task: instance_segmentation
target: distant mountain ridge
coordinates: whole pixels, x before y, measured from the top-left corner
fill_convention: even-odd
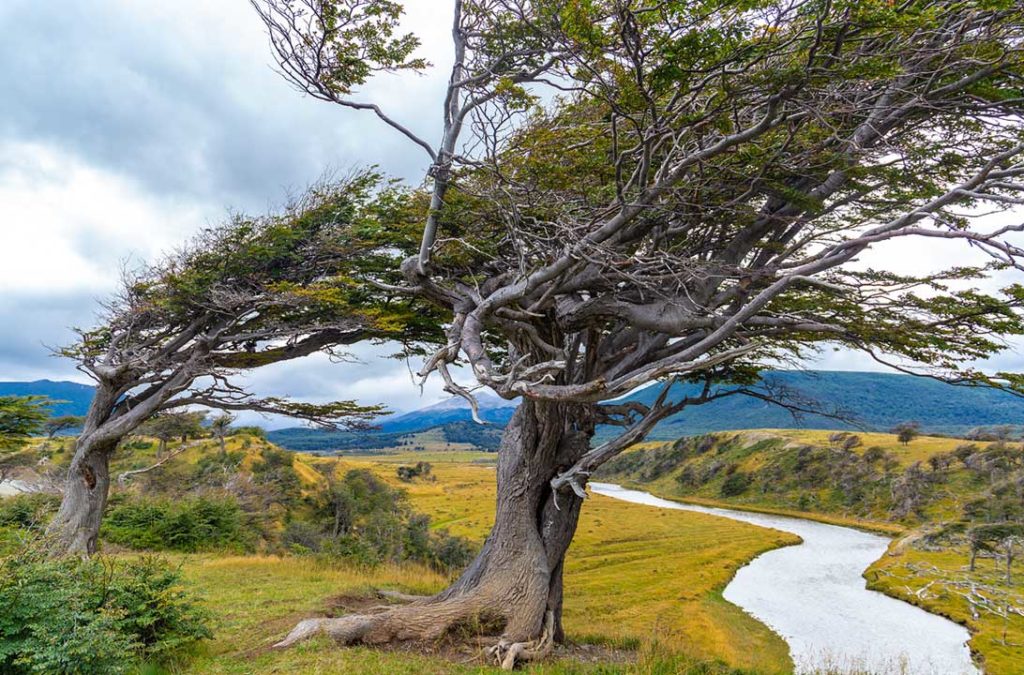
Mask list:
[[[759,399],[740,395],[724,398],[708,404],[692,407],[662,421],[648,437],[652,440],[673,440],[683,436],[730,430],[765,428],[794,429],[857,429],[869,431],[885,431],[902,422],[915,420],[928,433],[962,434],[976,427],[1006,424],[1024,425],[1024,399],[1005,392],[983,387],[954,386],[931,379],[898,374],[846,371],[770,371],[763,374],[763,386],[778,391],[786,391],[802,401],[814,401],[821,409],[842,414],[846,421],[825,415],[807,414],[795,417],[786,409]],[[374,433],[389,443],[400,435],[441,428],[452,442],[457,442],[454,424],[464,431],[472,420],[468,404],[461,399],[454,399],[382,420],[379,431],[366,432],[358,442],[361,447],[372,447]],[[301,438],[301,449],[330,450],[331,439],[347,439],[338,447],[351,447],[351,437],[306,429],[289,429],[270,432],[271,440],[289,448]],[[488,394],[480,397],[481,417],[499,429],[507,423],[515,409],[515,404]],[[649,404],[657,397],[660,388],[652,385],[625,398]],[[669,397],[674,398],[699,393],[696,385],[676,385]],[[606,437],[615,432],[613,428],[601,428],[597,436]],[[489,447],[497,446],[491,433]]]
[[[379,423],[381,431],[389,433],[411,433],[451,423],[473,421],[468,402],[458,396],[418,410],[383,419]],[[502,426],[508,422],[517,406],[516,402],[504,400],[492,394],[482,393],[477,398],[481,420]]]
[[[755,398],[737,395],[688,409],[659,423],[650,436],[651,440],[670,440],[694,434],[752,428],[888,430],[902,421],[918,421],[926,433],[961,434],[975,427],[1005,424],[1024,425],[1024,399],[990,388],[953,386],[930,379],[890,373],[839,371],[772,371],[764,373],[763,382],[769,388],[794,392],[803,400],[815,401],[825,409],[841,411],[854,421],[845,422],[826,416],[809,414],[795,419],[787,410]],[[393,447],[402,436],[440,427],[450,443],[478,442],[492,450],[496,445],[497,433],[510,419],[517,404],[489,394],[480,394],[481,417],[491,424],[483,428],[472,424],[468,403],[456,397],[415,411],[390,416],[377,422],[380,429],[368,432],[327,432],[299,427],[270,431],[269,439],[293,450],[371,449],[375,447]],[[43,395],[68,402],[55,406],[54,414],[85,414],[92,395],[92,387],[77,383],[42,380],[34,382],[0,382],[0,395]],[[629,396],[627,400],[652,403],[660,388],[648,387]],[[672,397],[698,393],[695,385],[675,385]],[[602,428],[598,434],[605,437],[615,430]]]

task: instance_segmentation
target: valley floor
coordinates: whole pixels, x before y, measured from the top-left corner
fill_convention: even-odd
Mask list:
[[[690,659],[723,661],[730,669],[693,670],[697,672],[730,672],[732,667],[758,673],[784,673],[792,669],[786,644],[769,629],[723,599],[721,592],[737,569],[761,552],[798,541],[794,536],[699,514],[660,511],[596,496],[586,503],[567,566],[565,624],[571,641],[593,646],[575,650],[566,660],[531,667],[530,673],[688,672]],[[218,618],[214,640],[185,671],[217,673],[453,673],[490,672],[473,652],[446,653],[446,661],[430,655],[364,649],[341,649],[322,641],[279,652],[268,648],[299,620],[313,615],[340,614],[374,604],[375,587],[428,594],[442,588],[447,580],[419,567],[387,567],[365,570],[321,566],[314,558],[181,556],[182,568]],[[435,525],[479,541],[487,534],[493,510],[493,467],[464,461],[472,458],[460,455],[460,462],[438,462],[433,456],[435,480],[399,483],[394,470],[403,457],[340,460],[339,469],[366,467],[407,490],[416,509],[432,516]]]

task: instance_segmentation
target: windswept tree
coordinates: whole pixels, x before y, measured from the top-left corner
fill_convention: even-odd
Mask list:
[[[231,433],[231,425],[237,420],[236,416],[229,413],[223,413],[211,419],[210,428],[211,432],[218,442],[221,455],[226,454],[226,439]]]
[[[902,422],[892,429],[892,433],[896,435],[898,442],[906,446],[912,441],[920,435],[920,424],[917,422]]]
[[[451,587],[427,601],[379,613],[301,622],[282,646],[324,631],[343,643],[436,638],[454,624],[499,625],[502,633],[490,653],[505,667],[546,653],[561,636],[562,569],[590,474],[672,413],[725,396],[747,394],[777,401],[776,393],[755,385],[758,369],[841,344],[904,370],[954,382],[1016,387],[1024,382],[1012,373],[989,377],[964,364],[1006,348],[1001,336],[1021,334],[1024,289],[1008,280],[1004,291],[981,290],[985,277],[1021,271],[1020,220],[1011,210],[1024,201],[1024,30],[1021,4],[1008,0],[743,0],[453,0],[453,64],[437,133],[425,139],[376,102],[362,99],[359,89],[371,76],[423,70],[415,36],[400,33],[401,3],[391,0],[251,0],[267,28],[281,73],[305,93],[352,110],[370,112],[411,142],[430,164],[420,205],[420,251],[403,262],[404,282],[365,281],[430,303],[451,315],[443,345],[427,357],[420,374],[441,376],[450,392],[474,401],[474,394],[451,373],[455,365],[506,399],[521,401],[500,445],[495,524],[478,557]],[[911,277],[885,268],[868,251],[908,238],[923,250],[940,243],[980,251],[983,262]],[[650,406],[602,404],[654,382],[662,392]],[[591,448],[597,423],[621,425],[622,434]],[[672,383],[699,382],[699,394],[675,398]]]
[[[47,438],[51,440],[56,436],[80,428],[85,417],[73,415],[50,416],[43,424],[43,430],[46,434]]]
[[[337,348],[355,341],[401,333],[415,336],[424,313],[414,311],[408,301],[391,301],[352,287],[347,278],[399,254],[392,243],[383,251],[376,239],[382,211],[377,204],[389,190],[375,174],[365,172],[339,183],[320,185],[276,215],[259,218],[236,216],[224,225],[203,231],[189,244],[151,266],[126,274],[119,295],[109,302],[98,327],[80,332],[79,342],[61,351],[96,382],[96,392],[76,445],[60,509],[50,527],[57,551],[93,553],[109,488],[109,461],[119,442],[153,418],[174,422],[168,412],[199,407],[229,411],[246,410],[285,415],[323,426],[359,427],[381,410],[344,401],[318,405],[250,394],[235,381],[240,371],[296,359],[319,352],[338,355]],[[176,425],[169,432],[182,435]]]
[[[155,437],[158,441],[157,458],[163,457],[167,450],[168,443],[176,439],[180,439],[183,446],[190,437],[195,437],[201,434],[203,430],[203,424],[206,418],[206,413],[199,411],[181,411],[173,410],[155,415],[140,426],[137,430],[138,435]]]

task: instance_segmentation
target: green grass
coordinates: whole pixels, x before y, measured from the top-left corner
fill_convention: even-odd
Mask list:
[[[719,659],[733,666],[774,673],[792,670],[787,646],[775,633],[721,597],[721,592],[741,566],[764,551],[799,542],[796,536],[716,517],[631,504],[596,495],[587,501],[567,560],[564,620],[569,636],[598,635],[606,639],[643,642],[658,634],[664,649],[704,659]],[[392,464],[379,458],[346,458],[339,460],[339,470],[360,466],[370,467],[393,484],[405,488],[415,508],[431,516],[434,526],[482,542],[493,520],[495,475],[493,468],[459,462],[438,462],[433,469],[435,480],[397,481]]]
[[[768,628],[722,598],[721,592],[737,569],[761,552],[798,541],[790,535],[699,514],[661,510],[596,496],[585,504],[580,526],[567,560],[565,622],[570,641],[596,645],[594,654],[580,661],[579,652],[530,666],[530,673],[700,673],[718,675],[735,672],[782,673],[793,669],[785,643]],[[340,648],[322,639],[288,650],[270,650],[301,618],[360,609],[379,587],[422,595],[440,590],[450,581],[427,568],[411,565],[364,568],[325,564],[312,557],[239,556],[204,554],[171,554],[215,617],[214,636],[180,672],[197,673],[472,673],[495,672],[480,663],[477,652],[438,655],[416,651]],[[325,482],[323,472],[368,467],[392,485],[406,489],[414,509],[432,516],[433,526],[481,542],[490,529],[494,505],[494,454],[461,451],[405,452],[387,456],[331,458],[299,454],[294,465],[306,491],[312,493]],[[426,460],[433,464],[433,477],[406,483],[399,480],[394,469],[400,464]],[[118,459],[118,471],[155,460],[155,446]],[[189,450],[173,462],[191,464],[217,447],[212,442]],[[262,443],[250,440],[245,465],[254,459]],[[240,450],[246,439],[231,439],[228,450]]]
[[[269,648],[299,620],[329,610],[342,613],[346,603],[358,603],[370,597],[376,587],[426,594],[441,589],[446,581],[428,569],[412,566],[389,566],[372,570],[323,566],[310,559],[266,557],[239,557],[181,556],[180,560],[187,578],[217,617],[214,627],[216,636],[179,672],[230,674],[273,673],[447,674],[494,673],[498,670],[479,663],[475,650],[444,654],[444,658],[418,647],[414,650],[388,650],[359,647],[340,648],[323,638],[284,651]],[[549,675],[635,673],[724,675],[736,672],[732,668],[683,655],[650,642],[624,663],[583,662],[575,658],[557,658],[527,667],[524,672]],[[616,643],[602,637],[604,643]]]

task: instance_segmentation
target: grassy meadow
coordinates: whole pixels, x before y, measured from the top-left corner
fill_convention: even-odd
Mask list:
[[[594,662],[579,662],[579,654],[560,662],[532,666],[529,672],[684,672],[690,661],[716,661],[756,673],[784,673],[792,669],[785,643],[776,634],[722,598],[720,593],[737,569],[762,551],[797,542],[795,536],[698,514],[662,511],[595,495],[586,505],[567,563],[565,623],[570,640],[595,646]],[[251,556],[223,557],[199,555],[180,557],[185,572],[218,618],[214,639],[188,668],[190,672],[233,673],[271,672],[462,673],[487,671],[473,652],[458,654],[465,664],[408,653],[357,648],[341,650],[323,640],[282,652],[268,649],[302,618],[357,610],[375,602],[373,589],[384,588],[416,594],[439,591],[447,581],[436,573],[418,566],[386,566],[370,569],[329,567],[311,558]],[[338,460],[301,456],[298,463],[321,468],[333,463],[336,471],[366,467],[408,492],[415,509],[431,516],[433,525],[479,542],[485,537],[493,517],[494,469],[484,464],[495,456],[461,451],[448,456],[438,452]],[[394,468],[402,462],[434,461],[433,480],[398,481]],[[609,646],[624,653],[608,660],[602,649]]]
[[[537,673],[631,672],[784,673],[793,670],[786,644],[768,628],[722,598],[721,592],[739,567],[766,550],[800,541],[792,535],[700,514],[661,510],[594,495],[585,505],[567,562],[564,622],[573,650],[528,670]],[[440,590],[451,580],[430,568],[411,563],[364,566],[312,555],[233,554],[160,552],[175,561],[212,616],[214,638],[201,646],[194,659],[180,664],[179,673],[450,673],[491,672],[481,659],[482,649],[452,650],[451,645],[439,645],[437,655],[414,651],[339,648],[323,639],[288,650],[270,649],[300,620],[311,616],[338,615],[381,604],[376,588],[422,595]],[[368,469],[391,486],[406,491],[412,509],[431,517],[431,527],[481,544],[493,522],[495,455],[421,439],[424,450],[339,458],[296,453],[292,464],[303,497],[313,498],[327,486],[327,476],[339,477],[353,469]],[[146,481],[186,485],[197,465],[219,452],[216,441],[207,440],[190,447],[150,474],[136,476],[130,489],[145,489]],[[155,443],[140,443],[116,455],[111,475],[152,465],[158,458]],[[241,454],[241,469],[252,472],[263,450],[274,446],[254,436],[228,437],[226,452]],[[66,441],[39,442],[34,450],[57,464],[67,460]],[[398,479],[397,467],[424,461],[432,463],[431,475],[408,482]],[[265,520],[283,531],[285,510],[272,504]],[[107,543],[106,553],[127,556],[138,555]]]
[[[586,503],[566,564],[564,624],[575,649],[527,669],[539,673],[784,673],[793,670],[786,644],[771,630],[722,598],[721,593],[738,568],[762,552],[800,541],[792,535],[697,513],[657,509],[593,495]],[[310,555],[233,554],[229,553],[163,553],[175,561],[214,618],[214,637],[176,672],[217,673],[490,673],[479,648],[439,644],[434,651],[339,648],[322,639],[283,652],[269,648],[304,617],[341,615],[384,603],[377,588],[423,595],[441,590],[451,579],[436,570],[414,563],[367,566]],[[994,675],[1018,673],[1024,639],[1024,616],[1000,616],[999,597],[1024,605],[1024,572],[1007,584],[995,559],[981,558],[976,573],[968,574],[966,549],[925,547],[915,544],[932,525],[957,513],[978,489],[963,470],[952,470],[914,515],[895,519],[873,500],[852,508],[827,485],[813,485],[811,507],[793,490],[771,493],[752,489],[731,497],[721,494],[727,476],[717,475],[701,486],[684,489],[678,477],[692,457],[668,444],[646,442],[622,456],[630,470],[604,477],[672,499],[783,514],[875,530],[897,538],[892,549],[864,574],[872,587],[967,625],[973,633],[972,648]],[[315,498],[328,485],[327,476],[339,477],[354,469],[369,470],[390,486],[404,491],[413,510],[431,517],[430,527],[481,544],[493,521],[495,455],[420,438],[418,451],[398,447],[385,454],[333,457],[296,453],[292,464],[303,498]],[[751,476],[798,448],[831,443],[829,431],[758,430],[727,434],[700,457],[720,456]],[[962,440],[923,436],[904,446],[889,434],[861,434],[855,456],[881,452],[889,471],[898,473],[935,455],[949,455]],[[160,468],[160,481],[185,481],[197,464],[219,451],[214,440],[191,447]],[[274,447],[261,438],[229,437],[227,451],[243,455],[242,469],[252,471],[262,450]],[[118,455],[112,473],[150,466],[157,458],[154,444],[142,444]],[[398,467],[430,461],[430,475],[401,481]],[[59,463],[66,455],[59,440],[38,444],[37,451]],[[272,506],[266,522],[283,531],[285,511]],[[109,545],[114,555],[136,555]]]

